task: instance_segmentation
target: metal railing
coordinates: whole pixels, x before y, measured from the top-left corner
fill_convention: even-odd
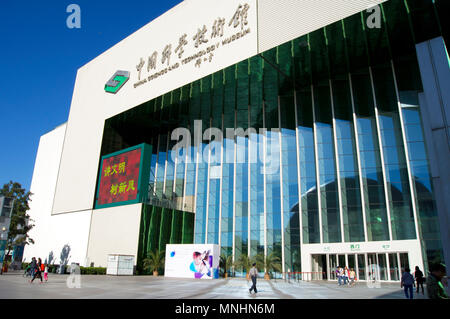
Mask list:
[[[326,272],[284,272],[283,275],[284,280],[288,282],[293,281],[311,281],[322,280],[326,280]]]

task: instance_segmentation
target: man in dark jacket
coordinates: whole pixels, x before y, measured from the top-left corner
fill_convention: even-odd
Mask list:
[[[410,272],[410,268],[406,267],[401,279],[401,287],[404,288],[405,295],[407,299],[413,299],[413,290],[414,278]],[[409,295],[408,293],[409,291]]]
[[[445,289],[442,283],[442,279],[446,276],[446,265],[440,264],[433,264],[430,268],[430,273],[426,281],[427,290],[427,294],[429,299],[449,299],[448,295],[446,294]]]
[[[424,280],[424,277],[422,272],[418,266],[416,266],[415,269],[414,275],[416,282],[417,288],[416,292],[418,295],[419,291],[419,287],[421,286],[422,290],[422,294],[424,294],[424,288],[423,284]]]

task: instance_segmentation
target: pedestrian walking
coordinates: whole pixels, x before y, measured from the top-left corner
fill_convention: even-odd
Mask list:
[[[413,290],[414,278],[410,272],[410,268],[406,267],[401,279],[401,288],[404,288],[406,299],[413,299]]]
[[[338,284],[340,286],[342,285],[343,275],[343,270],[341,266],[338,266],[337,270]]]
[[[30,282],[31,284],[37,278],[39,278],[41,283],[43,282],[41,266],[42,266],[42,262],[40,258],[38,258],[38,262],[36,264],[35,271],[33,277]]]
[[[44,271],[44,278],[45,282],[48,282],[48,266],[49,265],[45,264]]]
[[[343,276],[344,280],[344,285],[348,285],[349,281],[349,268],[348,270],[347,266],[345,266],[343,275],[344,277]]]
[[[446,294],[443,282],[445,280],[446,272],[446,266],[442,264],[438,263],[439,264],[433,264],[430,268],[430,273],[427,277],[426,281],[427,293],[429,299],[449,299],[448,295]]]
[[[418,268],[420,267],[416,266],[415,269],[414,275],[416,283],[417,289],[416,288],[416,293],[419,293],[419,286],[421,286],[422,290],[422,294],[424,294],[424,289],[423,285],[424,279],[423,272]]]
[[[34,277],[34,275],[36,271],[37,266],[37,262],[35,258],[36,257],[32,257],[32,258],[31,262],[29,266],[30,268],[29,270],[31,277]],[[31,283],[31,280],[30,281]]]
[[[257,282],[257,277],[258,271],[256,267],[256,263],[253,263],[252,267],[249,272],[249,275],[252,281],[252,287],[249,289],[250,295],[253,289],[256,294],[257,292],[256,284]]]

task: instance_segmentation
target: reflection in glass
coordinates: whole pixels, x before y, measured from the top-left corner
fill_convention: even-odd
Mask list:
[[[315,126],[316,130],[316,142],[319,170],[320,195],[322,223],[322,234],[324,243],[341,242],[339,207],[334,145],[333,138],[332,117],[332,113],[330,95],[330,88],[328,82],[314,87],[314,112],[316,120]]]
[[[313,126],[312,105],[311,90],[306,90],[298,93],[297,97],[298,133],[299,156],[300,170],[300,180],[302,223],[303,243],[319,243],[320,241],[318,202],[315,158]],[[297,207],[292,210],[298,210]]]
[[[233,233],[233,199],[234,177],[234,140],[230,139],[224,139],[223,154],[222,188],[222,196],[221,229],[221,253],[227,256],[232,255]]]
[[[361,254],[359,254],[357,255],[358,265],[358,270],[357,272],[358,280],[366,280],[366,266],[365,255]]]
[[[387,273],[387,267],[386,254],[382,253],[383,254],[378,254],[378,263],[380,276],[380,280],[388,280]]]
[[[352,84],[355,109],[357,120],[357,127],[361,164],[361,169],[366,216],[367,236],[369,241],[389,240],[389,235],[386,204],[380,153],[375,116],[371,83],[368,69],[366,69],[352,75]]]
[[[264,168],[263,164],[259,156],[263,151],[263,135],[257,134],[252,134],[250,138],[250,213],[250,242],[251,252],[250,254],[252,257],[258,254],[264,254],[264,187],[262,187],[264,182],[263,168]]]
[[[389,258],[390,276],[391,280],[395,281],[399,281],[400,279],[399,274],[398,261],[397,257],[397,253],[391,253],[389,254]]]

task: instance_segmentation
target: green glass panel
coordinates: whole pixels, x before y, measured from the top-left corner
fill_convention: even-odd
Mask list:
[[[249,93],[250,115],[250,126],[258,130],[258,129],[263,127],[262,105],[263,103],[263,86],[262,82],[263,74],[262,64],[263,64],[262,60],[258,55],[249,59],[249,66],[250,70],[249,81]]]
[[[224,70],[224,87],[225,85],[224,92],[224,128],[235,128],[235,119],[236,97],[236,87],[235,70],[235,66],[231,66]]]
[[[415,38],[416,43],[418,43],[432,39],[441,35],[441,30],[437,16],[437,10],[436,12],[435,2],[439,2],[441,1],[417,0],[408,0],[404,2],[407,4],[407,5],[414,32]]]

